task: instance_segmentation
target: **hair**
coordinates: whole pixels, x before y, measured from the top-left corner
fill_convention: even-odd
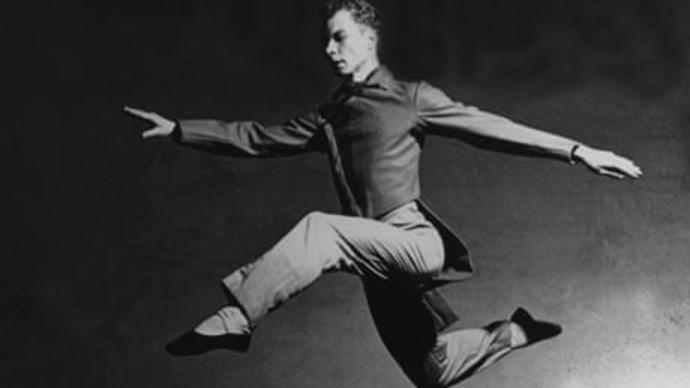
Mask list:
[[[365,0],[328,0],[323,5],[321,9],[321,17],[324,24],[335,14],[340,11],[343,10],[350,12],[355,22],[366,26],[370,28],[379,36],[381,35],[382,23],[379,12],[372,4]]]

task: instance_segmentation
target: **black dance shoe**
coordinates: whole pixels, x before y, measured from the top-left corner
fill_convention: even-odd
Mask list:
[[[241,352],[246,352],[249,347],[251,336],[251,332],[248,327],[248,323],[242,312],[236,306],[226,306],[206,319],[193,330],[186,333],[166,345],[166,349],[170,354],[178,356],[196,355],[217,349],[226,349]]]
[[[199,355],[217,349],[225,349],[234,351],[244,353],[248,350],[251,339],[251,333],[241,334],[228,333],[220,335],[207,335],[201,334],[193,330],[191,330],[167,344],[165,348],[171,355],[182,356]]]
[[[562,332],[562,327],[555,323],[535,320],[524,308],[520,307],[513,313],[510,320],[518,325],[518,326],[524,331],[527,343],[521,346],[526,346],[555,337]]]

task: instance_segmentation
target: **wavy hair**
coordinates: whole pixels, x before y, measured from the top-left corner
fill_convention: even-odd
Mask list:
[[[324,24],[338,11],[345,10],[350,12],[355,22],[369,27],[380,36],[382,24],[379,12],[372,4],[365,0],[328,0],[323,5],[321,9],[321,19]]]

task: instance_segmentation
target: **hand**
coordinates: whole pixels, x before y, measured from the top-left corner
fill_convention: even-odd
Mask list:
[[[168,119],[154,112],[149,112],[125,106],[124,111],[134,116],[146,120],[155,126],[141,133],[143,139],[168,137],[173,131],[175,127],[175,122]]]
[[[588,168],[596,173],[606,176],[619,179],[626,177],[637,178],[642,175],[642,170],[632,161],[624,157],[619,156],[612,152],[595,149],[582,145],[580,145],[575,151],[573,155],[576,160],[585,164]]]

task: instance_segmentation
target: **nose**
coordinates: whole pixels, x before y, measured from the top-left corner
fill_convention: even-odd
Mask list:
[[[333,56],[336,52],[335,46],[335,42],[333,39],[329,39],[326,44],[325,49],[326,54],[329,56]]]

